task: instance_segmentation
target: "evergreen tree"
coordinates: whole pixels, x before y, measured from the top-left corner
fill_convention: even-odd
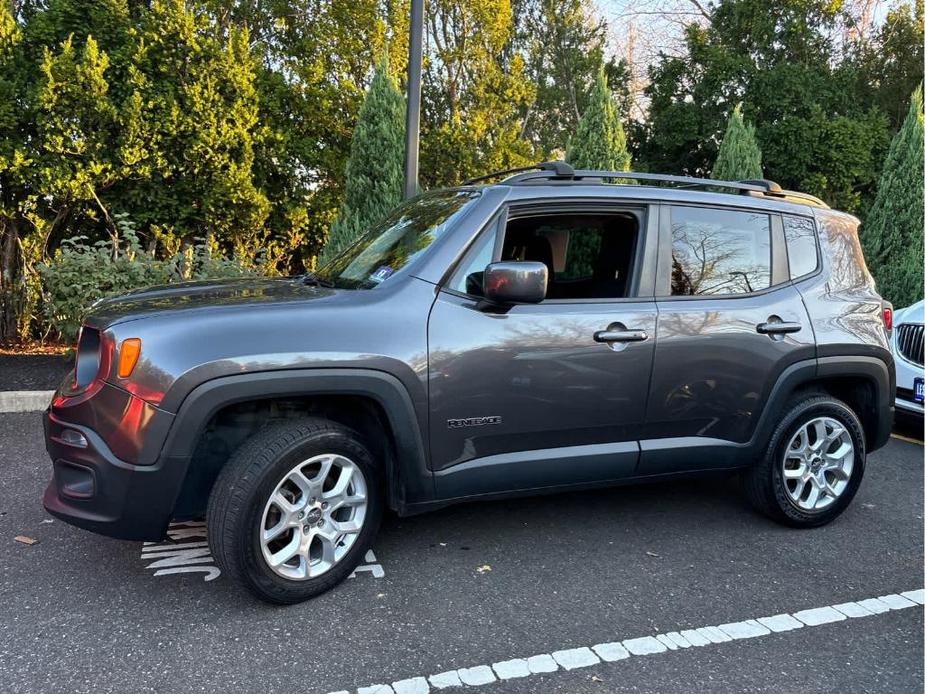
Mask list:
[[[925,122],[921,84],[914,93],[902,126],[892,141],[880,179],[876,197],[861,233],[868,265],[877,282],[879,291],[884,298],[898,307],[903,307],[922,299],[925,278],[923,267],[923,220],[925,213]]]
[[[331,227],[328,240],[321,255],[321,262],[326,263],[372,226],[383,219],[400,202],[402,189],[404,142],[404,100],[389,70],[387,54],[386,53],[376,71],[361,109],[353,137],[346,167],[345,198],[337,218]]]
[[[730,180],[734,181],[763,178],[761,162],[761,152],[756,139],[754,126],[745,123],[742,115],[741,106],[737,105],[733,111],[727,126],[712,173],[712,178],[718,180]]]
[[[605,72],[601,70],[598,74],[588,105],[578,124],[574,137],[570,140],[566,159],[576,168],[615,171],[626,171],[630,169],[631,157],[627,150],[625,134],[616,109]]]

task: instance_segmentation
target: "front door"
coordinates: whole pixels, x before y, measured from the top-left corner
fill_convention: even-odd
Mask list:
[[[648,235],[646,208],[627,209],[511,209],[509,220],[495,231],[486,230],[436,299],[429,321],[429,382],[431,453],[438,498],[449,498],[605,481],[631,475],[637,465],[639,429],[643,422],[654,350],[657,311],[653,298],[639,298],[640,292],[652,292],[653,283],[640,280],[647,271],[654,274],[654,234]],[[490,261],[502,259],[546,262],[549,270],[548,298],[537,305],[491,306],[480,298],[481,272]],[[647,236],[653,243],[647,253]]]

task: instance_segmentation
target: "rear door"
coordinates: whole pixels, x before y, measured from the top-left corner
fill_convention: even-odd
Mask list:
[[[603,481],[632,475],[638,461],[638,434],[643,420],[654,349],[657,312],[653,297],[657,223],[645,206],[539,206],[511,209],[507,219],[486,230],[439,293],[429,319],[429,385],[431,452],[438,497],[447,498]],[[547,262],[551,278],[549,298],[535,305],[491,306],[479,297],[480,273],[490,261],[501,259]],[[625,266],[626,236],[634,234],[629,266]]]
[[[799,292],[790,281],[780,215],[757,210],[688,205],[662,205],[657,290],[659,323],[644,437],[641,442],[640,475],[706,468],[718,468],[740,464],[738,444],[749,441],[770,391],[782,371],[793,362],[815,357],[813,330]]]

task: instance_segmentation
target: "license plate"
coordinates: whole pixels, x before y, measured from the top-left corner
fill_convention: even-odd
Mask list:
[[[914,381],[913,395],[914,401],[919,402],[925,401],[925,379],[921,378],[915,378]]]

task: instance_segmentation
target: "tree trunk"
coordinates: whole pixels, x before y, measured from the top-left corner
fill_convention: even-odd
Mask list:
[[[14,219],[7,217],[0,220],[0,343],[10,342],[18,337],[18,328],[20,315],[22,308],[25,288],[23,284],[21,250],[18,226]]]

